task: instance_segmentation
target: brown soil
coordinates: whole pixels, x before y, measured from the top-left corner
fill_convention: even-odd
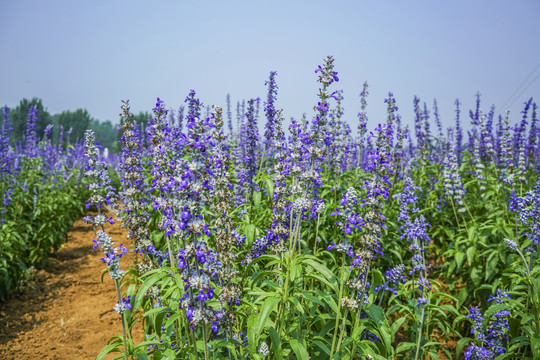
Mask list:
[[[110,338],[122,332],[120,316],[112,309],[117,301],[116,289],[113,281],[106,274],[101,282],[100,277],[104,264],[100,261],[101,253],[92,249],[94,234],[92,227],[78,219],[69,234],[66,245],[51,256],[49,263],[43,270],[35,271],[23,292],[13,295],[6,303],[0,304],[0,359],[95,359]],[[106,228],[116,245],[122,242],[126,243],[126,231],[117,223]],[[122,268],[126,269],[132,261],[128,258],[122,258]]]

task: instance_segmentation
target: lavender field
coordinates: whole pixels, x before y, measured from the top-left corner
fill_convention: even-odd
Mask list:
[[[540,238],[540,187],[538,183],[540,139],[536,104],[532,98],[524,102],[521,114],[499,113],[495,107],[485,107],[478,93],[474,109],[464,109],[456,99],[453,125],[443,127],[436,102],[428,104],[415,96],[413,104],[402,104],[390,92],[384,100],[387,115],[373,129],[368,127],[369,108],[381,105],[371,103],[367,81],[359,90],[361,110],[355,120],[343,110],[339,74],[330,55],[313,72],[319,88],[311,115],[287,121],[277,107],[279,75],[272,70],[266,82],[267,97],[238,102],[235,116],[229,95],[223,107],[205,105],[192,90],[179,110],[172,110],[159,97],[148,120],[136,122],[128,100],[122,102],[118,133],[120,154],[110,153],[97,143],[93,129],[71,145],[62,130],[53,144],[50,126],[38,135],[35,125],[40,113],[31,105],[23,142],[10,142],[10,109],[4,107],[0,147],[2,210],[0,265],[0,295],[3,300],[26,282],[28,270],[46,265],[49,252],[60,247],[70,226],[86,209],[85,222],[95,230],[94,250],[103,254],[102,280],[115,282],[118,301],[113,307],[124,330],[104,345],[97,358],[142,359],[540,359],[540,268],[538,245]],[[117,221],[129,232],[127,238],[110,237],[108,228]],[[414,109],[413,127],[406,126],[397,104]]]

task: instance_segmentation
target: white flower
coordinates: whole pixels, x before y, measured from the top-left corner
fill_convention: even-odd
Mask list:
[[[264,341],[259,348],[258,351],[258,352],[265,357],[269,355],[269,350],[268,346]]]

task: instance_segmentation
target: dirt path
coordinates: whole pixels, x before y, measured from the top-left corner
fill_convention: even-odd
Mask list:
[[[0,359],[22,360],[27,359],[94,359],[112,336],[121,333],[120,316],[112,309],[117,300],[114,282],[106,275],[102,284],[100,277],[104,265],[100,260],[101,254],[92,250],[94,234],[91,226],[86,224],[81,220],[77,220],[68,236],[68,240],[64,247],[51,256],[50,261],[45,269],[34,272],[31,280],[23,292],[15,295],[6,303],[0,305]],[[126,243],[126,231],[117,224],[107,226],[107,231],[117,245],[121,242]],[[122,268],[127,269],[130,259],[122,258]]]

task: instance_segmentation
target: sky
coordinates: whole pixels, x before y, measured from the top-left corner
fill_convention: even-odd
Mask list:
[[[385,120],[386,110],[384,99],[392,91],[405,124],[414,124],[413,99],[415,94],[431,108],[436,97],[444,128],[454,125],[454,100],[460,98],[464,114],[475,105],[475,93],[480,92],[485,113],[494,103],[499,114],[509,108],[513,122],[519,121],[523,102],[532,96],[538,99],[540,94],[540,1],[534,0],[378,1],[262,0],[257,1],[167,0],[144,1],[0,0],[0,49],[0,105],[15,107],[22,98],[38,97],[51,114],[85,107],[95,119],[118,121],[122,99],[130,99],[132,112],[151,111],[159,96],[169,108],[178,109],[192,88],[205,105],[225,106],[227,92],[232,97],[234,113],[236,101],[258,97],[266,98],[265,82],[270,71],[277,71],[278,97],[276,107],[282,108],[286,119],[313,115],[319,86],[315,70],[328,54],[333,56],[340,81],[331,85],[331,90],[344,90],[345,117],[355,130],[360,106],[359,94],[365,81],[369,83],[368,114],[370,129]]]

